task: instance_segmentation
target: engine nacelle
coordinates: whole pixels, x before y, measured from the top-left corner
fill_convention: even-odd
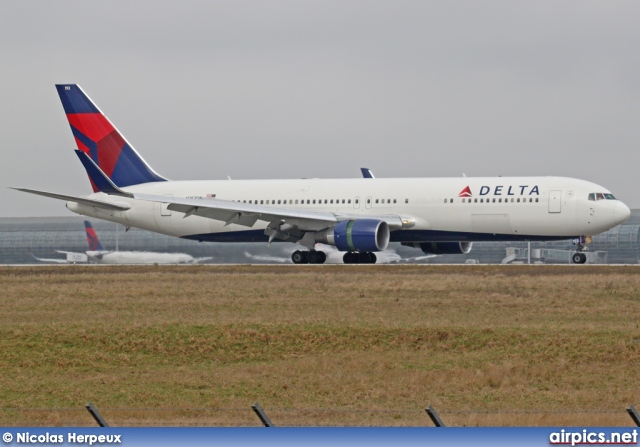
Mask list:
[[[372,219],[358,219],[356,220],[341,221],[333,228],[318,232],[315,236],[315,241],[335,246],[339,251],[349,251],[372,252],[385,250],[389,244],[390,238],[390,232],[388,224],[383,221]]]
[[[420,243],[419,246],[422,251],[426,254],[434,254],[438,255],[445,254],[466,254],[470,252],[472,247],[472,242],[429,242],[425,243]]]

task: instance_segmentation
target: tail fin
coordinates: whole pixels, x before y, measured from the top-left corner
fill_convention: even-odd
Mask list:
[[[82,90],[77,84],[63,84],[56,87],[77,145],[78,150],[85,152],[116,186],[122,187],[151,182],[166,181],[166,179],[155,172],[126,140]],[[93,183],[94,192],[98,190]]]
[[[95,230],[92,225],[90,221],[84,221],[85,228],[89,250],[92,251],[105,251],[105,250],[100,241]]]

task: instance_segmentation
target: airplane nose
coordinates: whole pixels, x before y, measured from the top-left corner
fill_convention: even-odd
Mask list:
[[[630,216],[630,210],[624,203],[620,202],[615,206],[614,212],[614,216],[616,224],[621,224],[627,220]]]

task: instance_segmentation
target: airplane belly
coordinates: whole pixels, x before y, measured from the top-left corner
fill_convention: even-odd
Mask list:
[[[472,214],[470,219],[471,221],[471,231],[474,233],[507,234],[513,234],[514,232],[511,222],[510,214],[505,213],[499,214]]]

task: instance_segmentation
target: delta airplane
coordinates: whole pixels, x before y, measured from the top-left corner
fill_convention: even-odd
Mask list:
[[[100,264],[189,264],[196,263],[211,259],[211,257],[195,258],[190,255],[182,253],[162,253],[154,252],[106,250],[100,241],[96,232],[91,222],[85,220],[84,223],[88,246],[88,250],[84,253],[80,253],[56,250],[56,252],[66,255],[66,259],[48,259],[33,257],[37,260],[45,262],[67,263],[86,262],[90,262]]]
[[[13,189],[67,201],[67,208],[76,213],[173,236],[201,241],[230,242],[262,242],[283,241],[301,244],[309,250],[297,250],[291,255],[294,263],[324,263],[327,254],[314,248],[317,243],[327,244],[342,252],[344,263],[376,263],[376,253],[385,250],[391,241],[420,249],[425,254],[469,253],[474,241],[543,241],[573,239],[577,248],[572,258],[574,263],[585,263],[586,257],[582,252],[592,236],[625,222],[631,214],[629,208],[604,187],[584,180],[558,177],[410,178],[376,178],[326,179],[172,181],[154,171],[77,84],[63,84],[56,87],[77,145],[76,153],[88,174],[94,193],[80,197],[22,188]]]

